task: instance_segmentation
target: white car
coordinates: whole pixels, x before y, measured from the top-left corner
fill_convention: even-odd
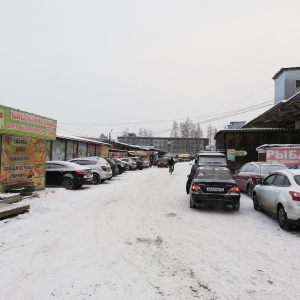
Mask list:
[[[112,177],[112,171],[111,167],[107,161],[102,157],[85,157],[81,158],[77,158],[69,160],[71,162],[90,167],[92,169],[93,175],[93,184],[98,184],[108,179],[109,181]]]
[[[129,158],[120,158],[120,160],[128,164],[129,168],[129,170],[136,170],[137,168],[137,164],[133,159]]]
[[[263,210],[277,216],[279,224],[282,229],[289,229],[293,225],[300,225],[300,169],[287,169],[285,170],[275,171],[262,181],[258,180],[253,192],[253,204],[255,210]]]

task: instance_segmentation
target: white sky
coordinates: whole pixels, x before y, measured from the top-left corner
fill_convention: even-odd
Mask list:
[[[70,133],[98,137],[101,133],[108,134],[112,128],[112,138],[116,138],[125,128],[137,133],[139,128],[152,129],[155,136],[169,136],[173,120],[182,121],[188,117],[194,121],[205,122],[202,126],[205,132],[209,116],[219,119],[210,123],[221,130],[232,121],[248,121],[272,106],[219,120],[220,114],[260,104],[274,99],[274,82],[271,77],[282,67],[299,67],[299,40],[298,42],[300,0],[277,0],[251,1],[157,0],[145,1],[141,0],[113,1],[91,0],[31,1],[2,1],[0,3],[0,104],[58,120],[58,127]]]

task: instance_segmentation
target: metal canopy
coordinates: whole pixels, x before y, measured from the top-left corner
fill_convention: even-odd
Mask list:
[[[295,129],[295,123],[300,120],[300,92],[298,92],[288,100],[284,100],[277,104],[267,111],[245,124],[242,128],[288,128]]]

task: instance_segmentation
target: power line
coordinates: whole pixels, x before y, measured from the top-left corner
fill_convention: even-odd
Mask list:
[[[227,112],[220,114],[214,114],[209,116],[212,117],[206,120],[196,122],[200,124],[204,124],[212,122],[218,120],[223,119],[237,115],[260,109],[269,106],[273,103],[273,99],[265,102],[256,105],[247,107],[232,111]],[[151,132],[155,134],[160,134],[168,132],[170,132],[172,128],[168,127],[169,128],[159,129],[155,131]],[[78,135],[80,135],[80,134],[70,131],[64,129],[59,127],[59,129]],[[100,131],[97,129],[93,130],[96,131]]]

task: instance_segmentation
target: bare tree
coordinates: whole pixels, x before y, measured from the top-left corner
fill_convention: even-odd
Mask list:
[[[171,137],[175,137],[175,138],[179,137],[179,126],[177,121],[174,121],[173,124],[171,132]]]
[[[217,129],[210,124],[207,127],[207,136],[209,139],[209,144],[212,145],[213,143],[213,139],[217,131]]]
[[[129,136],[129,130],[127,127],[122,133],[123,136]]]
[[[194,125],[190,119],[188,118],[184,121],[186,122],[180,123],[180,127],[181,137],[186,138],[192,137],[191,136],[191,135],[194,129]]]
[[[153,132],[149,129],[141,128],[140,127],[138,135],[142,137],[149,137],[153,136]]]

